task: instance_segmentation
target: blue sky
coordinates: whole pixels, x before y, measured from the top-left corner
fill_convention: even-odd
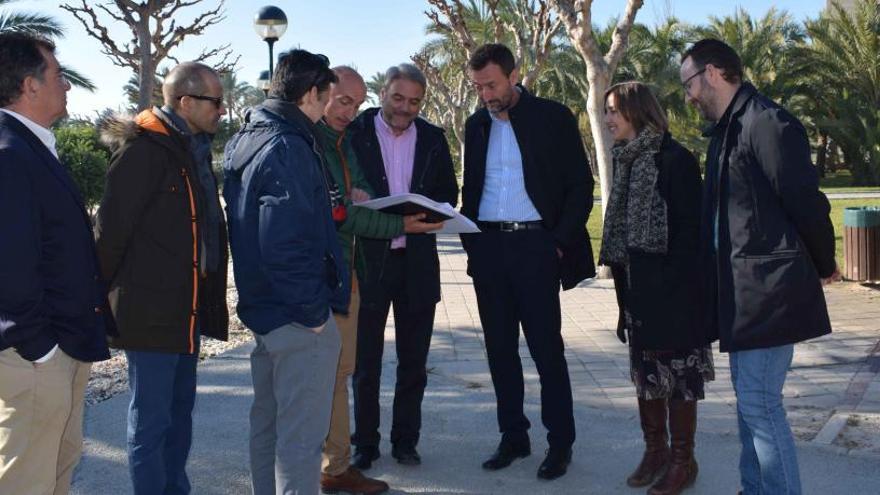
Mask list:
[[[285,10],[289,23],[288,30],[276,45],[276,51],[297,47],[327,55],[333,64],[352,64],[366,77],[408,59],[425,41],[427,2],[422,0],[272,0],[268,1],[226,0],[226,20],[206,30],[203,36],[189,38],[173,53],[180,61],[195,57],[203,48],[229,43],[236,54],[241,54],[238,77],[254,84],[261,70],[268,70],[268,49],[252,28],[253,18],[258,8],[269,3]],[[62,62],[88,75],[100,88],[93,94],[74,88],[68,98],[68,111],[74,115],[92,115],[95,110],[120,107],[126,102],[121,90],[133,72],[115,66],[100,51],[100,44],[85,34],[84,28],[67,12],[58,7],[59,1],[41,0],[12,2],[12,9],[50,14],[65,26],[67,34],[58,44],[58,57]],[[671,14],[685,21],[695,23],[703,22],[711,15],[724,16],[741,6],[754,16],[761,16],[772,6],[789,12],[798,20],[814,17],[825,7],[825,0],[780,0],[773,2],[758,0],[724,1],[677,0],[646,0],[637,17],[638,22],[653,24]],[[594,0],[593,21],[602,24],[622,12],[625,0]],[[124,25],[112,25],[111,36],[120,43],[131,38],[131,34]],[[185,22],[201,11],[198,5],[180,10],[180,22]],[[216,0],[203,0],[206,7],[216,6]],[[95,5],[99,0],[86,0]]]

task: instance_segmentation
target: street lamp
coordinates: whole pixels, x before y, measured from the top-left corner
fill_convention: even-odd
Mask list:
[[[265,96],[267,97],[271,82],[270,75],[269,71],[261,71],[259,77],[257,81],[257,88],[263,91]]]
[[[262,39],[267,42],[269,49],[269,78],[271,79],[273,72],[273,44],[285,33],[287,26],[287,18],[284,12],[280,8],[273,6],[266,6],[261,8],[255,16],[254,25],[255,30]]]

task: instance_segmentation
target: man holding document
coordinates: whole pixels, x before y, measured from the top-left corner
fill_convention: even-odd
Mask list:
[[[440,299],[439,259],[434,234],[408,234],[389,240],[358,237],[358,254],[364,262],[360,276],[361,304],[358,322],[356,367],[353,378],[355,429],[352,441],[356,448],[352,464],[359,469],[368,469],[379,456],[379,391],[385,326],[389,310],[393,303],[398,364],[391,432],[392,454],[402,465],[417,465],[422,461],[416,450],[421,424],[421,405],[427,380],[426,361],[431,338],[436,304]],[[443,130],[418,117],[425,93],[426,83],[424,75],[412,64],[402,64],[387,70],[385,85],[380,93],[381,108],[366,109],[349,127],[357,160],[377,197],[409,193],[418,193],[440,203],[457,204],[458,189],[448,145]]]

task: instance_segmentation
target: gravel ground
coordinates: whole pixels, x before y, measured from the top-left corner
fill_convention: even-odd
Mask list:
[[[111,359],[93,364],[90,378],[85,395],[85,404],[91,405],[108,399],[128,389],[127,362],[122,351],[111,349]],[[200,359],[205,360],[248,341],[252,340],[252,333],[244,326],[235,313],[237,302],[237,293],[232,276],[232,268],[230,264],[227,294],[227,305],[230,309],[229,337],[227,342],[206,338],[201,341]]]

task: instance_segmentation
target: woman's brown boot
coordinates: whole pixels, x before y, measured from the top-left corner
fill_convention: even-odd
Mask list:
[[[665,399],[649,400],[639,399],[638,402],[641,427],[644,435],[645,449],[642,460],[636,469],[626,480],[628,485],[632,487],[640,487],[650,485],[666,469],[670,454],[666,424],[667,420],[667,404]]]
[[[663,477],[649,489],[648,495],[676,495],[694,483],[698,473],[698,466],[694,456],[694,439],[696,428],[696,401],[670,400],[668,404],[669,410],[669,425],[671,437],[671,459],[669,467]]]

